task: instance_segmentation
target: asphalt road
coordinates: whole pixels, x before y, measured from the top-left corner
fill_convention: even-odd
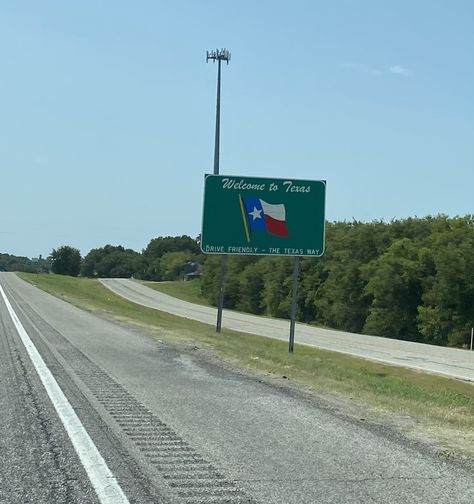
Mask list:
[[[10,274],[0,273],[0,283],[17,316],[102,456],[130,503],[208,504],[277,504],[406,503],[471,504],[474,500],[474,478],[471,470],[457,462],[443,459],[427,446],[412,442],[389,429],[364,421],[342,406],[285,385],[283,381],[267,382],[224,368],[197,348],[179,349],[149,338],[139,332],[100,319],[47,294]],[[0,297],[0,504],[70,504],[99,502],[67,434],[42,385],[3,301]]]
[[[440,347],[430,345],[318,328],[303,324],[296,324],[295,343],[344,353],[390,364],[412,368],[422,371],[461,379],[474,382],[474,352],[459,349]],[[102,283],[115,293],[133,302],[179,316],[214,325],[216,321],[216,309],[185,302],[153,290],[138,282],[128,279],[102,279]],[[289,341],[289,321],[251,315],[224,309],[222,323],[223,327],[239,331]]]

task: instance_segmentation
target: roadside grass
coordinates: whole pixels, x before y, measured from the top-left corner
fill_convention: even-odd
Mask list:
[[[141,328],[160,340],[176,343],[200,344],[215,351],[222,357],[244,369],[274,378],[282,382],[284,378],[326,394],[334,395],[355,406],[375,421],[380,420],[417,437],[422,436],[433,441],[448,455],[452,452],[474,456],[474,384],[423,373],[399,367],[386,365],[329,351],[296,345],[294,354],[290,355],[285,342],[224,329],[220,335],[216,334],[213,326],[178,317],[129,302],[114,294],[96,280],[55,275],[45,275],[18,273],[20,277],[44,290],[81,308],[98,313],[108,318]]]
[[[201,295],[201,280],[197,278],[190,281],[154,282],[142,282],[148,287],[160,292],[177,298],[192,303],[207,306],[211,306],[209,302]]]

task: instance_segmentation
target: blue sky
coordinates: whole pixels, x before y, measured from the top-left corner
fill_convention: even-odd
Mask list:
[[[327,216],[329,220],[384,220],[443,213],[452,216],[474,213],[474,2],[470,0],[418,0],[170,1],[3,1],[0,6],[1,95],[0,146],[0,252],[27,256],[48,255],[52,249],[68,243],[84,253],[109,243],[142,250],[153,237],[186,234],[196,236],[200,231],[204,173],[212,173],[215,111],[216,66],[205,61],[206,50],[224,46],[232,52],[232,62],[223,68],[221,143],[221,174],[327,180]]]

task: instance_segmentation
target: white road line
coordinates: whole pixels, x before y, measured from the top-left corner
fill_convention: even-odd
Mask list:
[[[64,394],[28,335],[12,307],[0,284],[0,291],[12,320],[35,368],[69,436],[83,466],[87,473],[92,485],[96,492],[101,504],[129,504],[128,500],[109,468]]]

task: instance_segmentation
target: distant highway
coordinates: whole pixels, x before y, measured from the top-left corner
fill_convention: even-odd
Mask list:
[[[389,364],[411,368],[425,372],[442,375],[463,380],[474,382],[474,351],[449,348],[404,341],[319,328],[303,324],[296,324],[295,343],[339,352]],[[113,292],[133,302],[179,316],[209,324],[216,324],[216,309],[185,302],[156,291],[136,281],[125,279],[104,279],[100,281]],[[287,341],[289,336],[289,321],[252,315],[224,309],[222,324],[225,328]]]

